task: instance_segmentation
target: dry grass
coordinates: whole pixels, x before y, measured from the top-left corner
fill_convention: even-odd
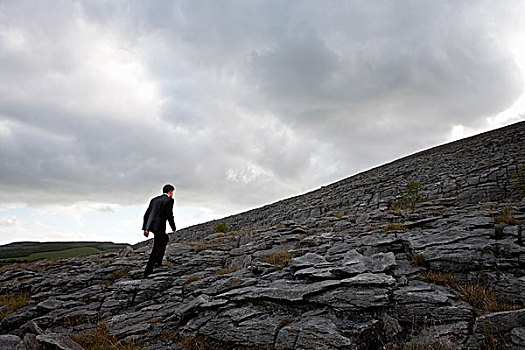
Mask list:
[[[287,325],[292,323],[293,322],[293,318],[291,317],[283,317],[282,319],[281,317],[280,323],[283,325]]]
[[[447,286],[456,290],[461,294],[461,298],[472,306],[481,314],[488,312],[505,311],[518,309],[519,307],[502,299],[488,284],[478,281],[460,282],[452,274],[448,273],[447,274],[433,271],[423,273],[418,277],[422,280],[432,282],[441,285]]]
[[[225,350],[228,349],[232,349],[223,342],[206,337],[192,338],[194,337],[185,337],[176,331],[166,330],[162,332],[160,339],[166,341],[176,343],[186,350],[202,350],[221,349]]]
[[[7,305],[7,307],[4,311],[0,312],[0,320],[2,320],[6,317],[22,307],[27,304],[31,297],[30,293],[26,292],[21,293],[10,293],[4,294],[0,296],[0,308]]]
[[[227,268],[223,268],[225,269],[221,269],[218,273],[220,275],[224,275],[229,274],[235,272],[239,270],[239,268],[233,268],[229,269]]]
[[[490,286],[476,282],[470,282],[465,285],[460,285],[458,288],[464,299],[475,308],[483,312],[493,312],[500,311],[515,310],[519,308],[518,306],[505,301],[495,292],[494,292]]]
[[[200,244],[196,246],[195,245],[194,251],[195,253],[199,253],[199,252],[211,249],[211,247],[206,245],[202,245]]]
[[[167,261],[163,261],[163,265],[169,267],[167,268],[173,269],[175,268],[175,264],[172,263]]]
[[[411,265],[415,267],[423,267],[425,266],[425,262],[423,257],[421,254],[417,253],[411,255]]]
[[[498,215],[494,217],[494,221],[496,224],[501,223],[503,223],[509,225],[519,225],[519,222],[511,215],[509,207],[505,207],[502,214]]]
[[[286,267],[289,261],[293,258],[293,254],[289,252],[285,251],[281,252],[276,252],[271,254],[261,259],[265,262],[273,265],[282,267]]]
[[[120,271],[114,272],[110,277],[110,278],[103,281],[102,283],[107,286],[113,285],[115,281],[121,278],[129,276],[129,272],[126,270],[122,270]]]
[[[407,229],[406,227],[400,224],[395,223],[391,223],[384,228],[384,232],[395,231],[406,231]]]
[[[121,342],[114,336],[109,336],[109,327],[105,324],[98,324],[96,329],[89,333],[79,336],[72,336],[71,338],[87,350],[98,350],[102,349],[109,350],[141,350],[145,347],[136,344],[130,343],[125,344]]]
[[[96,259],[91,261],[94,263],[97,264],[102,264],[106,262],[108,260],[102,259]]]
[[[188,284],[198,281],[202,280],[202,277],[198,276],[189,276],[184,283],[185,285]]]
[[[407,210],[407,207],[403,204],[399,202],[394,202],[390,207],[390,209],[397,212],[405,210]]]
[[[452,287],[456,286],[459,282],[458,282],[453,274],[449,273],[444,273],[433,271],[428,271],[419,275],[419,279],[424,281],[428,281],[437,284]]]

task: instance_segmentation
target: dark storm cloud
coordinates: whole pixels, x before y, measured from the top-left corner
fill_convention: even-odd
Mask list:
[[[127,204],[142,203],[145,193],[157,192],[166,181],[175,183],[180,204],[237,209],[258,205],[339,179],[357,171],[446,140],[453,125],[482,126],[484,119],[508,108],[521,95],[523,77],[505,40],[520,16],[513,9],[517,2],[483,2],[299,1],[279,2],[267,1],[89,2],[72,3],[4,2],[0,5],[0,202],[4,203],[72,203],[81,200]]]

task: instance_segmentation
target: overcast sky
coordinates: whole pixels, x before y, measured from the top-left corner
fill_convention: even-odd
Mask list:
[[[525,5],[523,1],[194,1],[0,1],[0,244],[23,240],[106,240],[135,243],[141,240],[141,219],[151,197],[159,193],[166,182],[176,186],[176,217],[179,228],[235,213],[308,191],[419,150],[525,119],[524,75],[525,61]]]

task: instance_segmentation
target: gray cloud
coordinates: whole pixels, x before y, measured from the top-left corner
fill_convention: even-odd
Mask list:
[[[121,1],[64,3],[51,5],[28,1],[0,4],[0,202],[7,203],[47,204],[92,201],[126,204],[143,203],[145,193],[157,192],[165,182],[175,183],[180,204],[235,210],[255,206],[319,186],[396,157],[445,141],[453,125],[459,124],[475,128],[485,124],[485,118],[509,108],[522,93],[523,77],[505,40],[520,16],[509,9],[518,2],[411,2],[403,3],[330,1],[251,2],[235,1],[130,3]]]

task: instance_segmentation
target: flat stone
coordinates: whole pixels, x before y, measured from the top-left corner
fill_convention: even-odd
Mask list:
[[[4,335],[0,335],[0,349],[11,350],[20,350],[25,349],[25,347],[22,342],[21,338],[15,335],[12,335],[6,334]]]
[[[357,344],[347,337],[343,335],[338,327],[328,318],[316,317],[311,317],[306,319],[293,322],[280,330],[276,338],[275,347],[279,348],[290,349],[348,349],[355,348]]]
[[[364,260],[365,265],[368,271],[375,273],[387,271],[396,265],[396,261],[395,256],[393,252],[386,253],[381,253],[375,254],[371,256],[366,256]]]
[[[293,275],[298,278],[323,279],[334,279],[336,276],[337,269],[333,267],[323,268],[309,267],[311,268],[305,268],[297,271]]]
[[[238,323],[233,323],[229,318],[219,317],[211,318],[208,323],[201,327],[201,332],[215,339],[228,342],[233,342],[240,345],[255,347],[273,346],[275,336],[281,325],[281,318],[265,315],[261,316],[247,319]]]
[[[389,287],[394,285],[396,281],[391,275],[382,274],[364,273],[350,278],[344,279],[341,282],[342,285],[349,286],[387,286]]]
[[[239,291],[235,290],[219,295],[218,298],[225,298],[234,297],[234,299],[239,301],[249,299],[269,299],[293,302],[304,300],[304,297],[338,285],[342,282],[338,280],[329,280],[311,283],[303,283],[298,281],[278,280],[264,286],[257,286],[244,288]]]
[[[205,294],[214,295],[224,293],[230,290],[239,288],[244,287],[252,286],[257,284],[258,280],[254,278],[243,278],[234,276],[226,279],[222,279],[214,283],[206,289]]]
[[[318,254],[314,253],[307,253],[305,255],[291,259],[288,265],[288,267],[295,269],[301,269],[309,267],[317,266],[318,265],[324,265],[328,264],[328,263],[324,257]]]
[[[70,338],[66,336],[58,335],[38,335],[36,338],[40,350],[84,350],[84,348]]]
[[[364,309],[383,307],[387,305],[389,298],[387,289],[374,287],[365,288],[355,287],[340,287],[309,298],[310,301],[318,303],[342,310],[352,311]]]
[[[64,302],[63,301],[59,301],[53,298],[49,298],[49,299],[38,304],[37,303],[37,308],[42,311],[44,312],[48,312],[57,309],[61,308],[64,304]]]

